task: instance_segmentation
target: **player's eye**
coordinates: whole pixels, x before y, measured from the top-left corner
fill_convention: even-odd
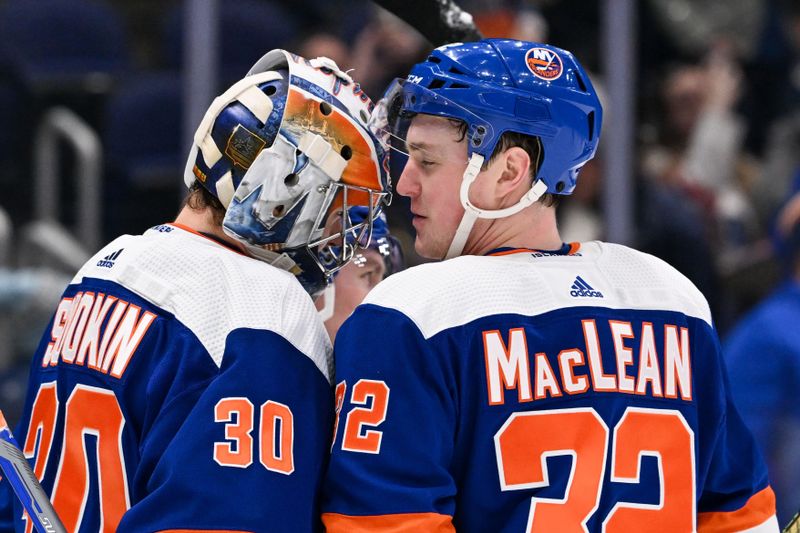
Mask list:
[[[370,269],[363,272],[360,276],[370,288],[374,287],[380,280],[377,272],[373,269]]]

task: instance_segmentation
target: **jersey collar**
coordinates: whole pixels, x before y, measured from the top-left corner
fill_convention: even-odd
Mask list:
[[[560,248],[553,250],[545,250],[526,248],[500,247],[492,250],[484,255],[489,256],[503,256],[521,253],[536,253],[552,255],[562,255],[566,256],[575,254],[580,248],[580,242],[573,242],[571,243],[563,243]]]
[[[240,255],[248,256],[247,255],[229,243],[214,235],[206,232],[201,232],[180,223],[171,222],[166,225],[177,227],[180,229],[199,236],[205,238],[214,242]]]

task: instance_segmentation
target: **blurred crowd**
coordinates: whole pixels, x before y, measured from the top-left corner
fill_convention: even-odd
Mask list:
[[[635,246],[671,262],[700,288],[711,303],[729,360],[733,389],[748,424],[753,420],[773,471],[782,522],[800,501],[800,413],[791,398],[800,383],[800,226],[800,3],[795,0],[648,0],[637,4],[635,227]],[[184,158],[182,108],[186,88],[181,81],[184,33],[193,29],[179,0],[4,0],[0,5],[0,185],[5,194],[0,202],[0,404],[12,421],[23,393],[27,354],[31,352],[68,277],[94,247],[72,237],[78,202],[75,154],[62,146],[54,160],[63,183],[57,199],[61,210],[44,220],[34,216],[38,132],[49,108],[65,105],[97,133],[102,145],[102,241],[123,233],[138,233],[155,224],[171,220],[179,205]],[[263,52],[279,46],[307,57],[330,56],[345,70],[354,69],[367,94],[376,100],[390,81],[426,55],[432,45],[401,20],[366,1],[278,0],[228,0],[219,3],[219,89],[241,76]],[[458,3],[473,15],[484,36],[544,41],[573,51],[590,70],[603,94],[602,20],[606,2],[571,0],[465,0]],[[602,140],[598,156],[583,169],[575,194],[561,203],[558,220],[565,238],[576,241],[606,238],[601,198],[604,185]],[[388,214],[391,231],[402,243],[410,266],[422,261],[413,253],[413,235],[403,198],[396,196]]]

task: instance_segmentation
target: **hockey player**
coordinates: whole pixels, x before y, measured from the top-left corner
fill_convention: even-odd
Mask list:
[[[371,289],[388,276],[404,269],[404,258],[400,243],[389,231],[385,214],[381,213],[379,217],[374,219],[371,240],[359,249],[352,261],[335,273],[333,281],[315,301],[326,330],[332,342],[343,322],[364,299]],[[367,215],[366,207],[356,206],[350,209],[351,221],[355,222]]]
[[[175,222],[155,227],[138,236],[122,236],[101,249],[77,274],[67,289],[33,359],[26,407],[17,435],[68,531],[287,531],[315,531],[320,526],[318,491],[328,455],[333,418],[330,343],[309,295],[320,293],[330,275],[355,254],[354,242],[366,239],[386,191],[385,152],[366,124],[372,104],[350,77],[324,58],[309,61],[276,49],[259,60],[248,75],[215,100],[197,129],[184,177],[192,192]],[[31,530],[18,503],[11,512],[11,492],[3,481],[4,518],[13,519],[17,531]],[[364,206],[365,216],[354,226],[346,214],[352,204]]]
[[[623,531],[777,531],[774,499],[763,462],[731,401],[717,337],[705,299],[688,280],[662,261],[620,245],[597,242],[563,243],[559,237],[553,203],[574,190],[581,166],[595,154],[603,113],[588,75],[569,52],[545,44],[492,39],[441,47],[390,88],[373,117],[386,121],[395,147],[408,157],[396,190],[409,198],[419,254],[446,261],[413,267],[379,284],[340,329],[336,343],[336,392],[338,417],[331,461],[324,488],[323,520],[329,532],[394,531],[524,532]]]

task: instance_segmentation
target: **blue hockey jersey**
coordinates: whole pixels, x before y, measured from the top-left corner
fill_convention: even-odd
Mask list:
[[[686,278],[658,259],[623,246],[594,242],[550,252],[499,250],[490,256],[467,256],[411,269],[382,281],[339,331],[335,345],[337,418],[330,466],[324,487],[323,520],[329,532],[393,531],[525,532],[620,531],[777,531],[774,497],[763,462],[732,403],[718,341],[705,298]]]
[[[318,493],[328,454],[333,417],[330,343],[309,297],[292,275],[240,254],[207,237],[177,225],[161,225],[139,236],[121,236],[101,250],[79,271],[65,293],[33,359],[24,416],[15,434],[68,531],[148,532],[159,531],[315,531],[320,526]],[[31,530],[6,481],[0,484],[3,519],[13,520],[17,531]]]

